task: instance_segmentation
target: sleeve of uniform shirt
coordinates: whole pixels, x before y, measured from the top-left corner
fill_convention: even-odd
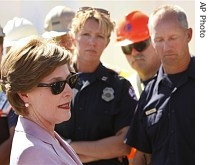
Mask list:
[[[119,93],[120,96],[118,96],[119,99],[117,105],[119,107],[115,107],[118,109],[118,114],[116,115],[115,126],[115,132],[116,132],[126,126],[129,126],[133,117],[134,113],[137,103],[137,101],[135,93],[130,83],[130,82],[125,79],[124,79],[122,84],[121,90]]]
[[[142,112],[142,108],[144,104],[144,101],[146,97],[144,91],[141,95],[137,109],[134,115],[134,117],[132,121],[125,141],[126,143],[127,144],[139,150],[140,151],[147,153],[151,153],[151,145],[149,139],[149,138],[147,135],[142,118],[144,114]]]
[[[10,110],[10,111],[7,117],[8,119],[8,124],[9,128],[13,126],[16,126],[18,118],[18,115],[13,111],[15,110]]]

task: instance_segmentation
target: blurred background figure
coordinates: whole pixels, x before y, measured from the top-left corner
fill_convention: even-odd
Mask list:
[[[2,56],[3,52],[3,43],[5,35],[3,31],[3,29],[0,25],[0,58]]]
[[[6,97],[6,95],[2,90],[0,85],[0,164],[3,165],[9,165],[9,161],[11,149],[12,141],[14,133],[14,131],[17,121],[17,117],[19,117],[15,114]],[[3,29],[0,25],[0,60],[1,60],[3,53],[3,45],[5,34],[3,33]]]
[[[127,60],[130,65],[136,72],[135,74],[125,76],[130,81],[135,90],[137,97],[139,98],[142,91],[143,91],[144,87],[156,74],[160,66],[160,59],[152,45],[150,39],[149,31],[147,26],[148,22],[148,16],[140,11],[133,11],[129,13],[120,21],[119,22],[117,26],[116,35],[117,44],[121,47],[122,51],[125,55]],[[123,76],[124,76],[124,72],[119,73]]]
[[[71,51],[73,50],[72,45],[72,38],[70,33],[69,33],[71,25],[72,20],[75,14],[76,13],[69,8],[70,7],[62,6],[57,6],[53,8],[52,8],[46,16],[45,19],[44,24],[44,28],[45,32],[41,35],[45,38],[49,39],[53,39],[59,43],[61,47],[62,46],[66,48],[66,49]]]
[[[35,26],[28,20],[24,18],[16,17],[14,17],[14,18],[8,21],[4,27],[3,32],[4,30],[5,35],[4,42],[4,50],[6,54],[12,46],[19,40],[26,37],[33,35],[38,35],[38,32]]]

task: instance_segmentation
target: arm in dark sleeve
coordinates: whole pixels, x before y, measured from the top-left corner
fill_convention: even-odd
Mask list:
[[[146,132],[145,125],[143,121],[143,117],[144,113],[143,112],[143,108],[145,103],[146,97],[145,93],[143,92],[141,95],[138,105],[138,106],[135,112],[133,119],[131,123],[131,125],[125,140],[126,144],[130,145],[130,146],[135,148],[140,151],[147,153],[151,153],[152,151],[149,138]]]
[[[10,111],[7,117],[9,130],[9,138],[4,141],[0,146],[0,164],[9,164],[10,155],[12,143],[13,135],[14,137],[15,127],[17,123],[18,115],[15,114],[13,110],[10,110]]]

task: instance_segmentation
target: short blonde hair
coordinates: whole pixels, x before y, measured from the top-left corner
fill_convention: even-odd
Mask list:
[[[27,115],[28,113],[25,107],[25,104],[21,98],[19,97],[18,92],[25,92],[29,91],[34,87],[45,77],[54,71],[58,67],[67,63],[70,67],[70,52],[57,45],[55,42],[42,39],[44,38],[35,37],[33,36],[17,45],[11,48],[9,52],[3,58],[1,64],[1,78],[2,88],[7,96],[8,100],[17,113],[23,115]]]
[[[99,27],[102,31],[104,35],[106,35],[109,39],[111,35],[112,30],[113,31],[114,31],[115,23],[111,21],[110,16],[110,15],[102,13],[101,11],[96,8],[82,9],[82,8],[77,11],[75,16],[72,21],[71,29],[71,33],[75,36],[77,34],[83,29],[85,22],[89,19],[94,19],[99,23]],[[103,8],[102,10],[104,10]]]

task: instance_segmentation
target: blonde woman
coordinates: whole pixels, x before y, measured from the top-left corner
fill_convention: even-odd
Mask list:
[[[82,6],[76,14],[72,22],[71,31],[73,35],[75,44],[75,55],[73,61],[73,66],[76,71],[81,72],[79,80],[75,88],[75,93],[74,100],[72,103],[72,119],[57,126],[56,129],[64,138],[72,141],[70,144],[79,156],[82,162],[86,165],[127,165],[128,163],[127,155],[130,151],[130,147],[123,142],[130,124],[137,102],[135,93],[129,81],[121,77],[114,71],[104,66],[100,59],[103,53],[110,41],[111,32],[114,30],[114,24],[110,18],[110,14],[107,10],[99,8],[83,7]]]

